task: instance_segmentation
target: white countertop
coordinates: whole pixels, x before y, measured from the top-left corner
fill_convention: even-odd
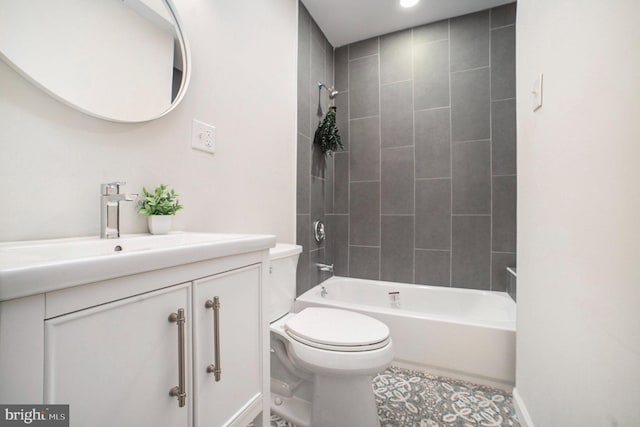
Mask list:
[[[267,249],[275,245],[275,235],[248,235],[174,232],[166,235],[151,235],[147,234],[125,235],[118,239],[102,239],[90,237],[33,241],[24,241],[0,243],[0,301],[34,295],[74,286],[216,258]]]

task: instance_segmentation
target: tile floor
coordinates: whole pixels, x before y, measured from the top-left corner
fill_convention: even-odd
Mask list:
[[[374,378],[373,387],[378,406],[378,411],[381,427],[519,427],[520,425],[515,414],[511,394],[502,390],[429,374],[424,372],[404,369],[393,366]],[[272,416],[271,427],[296,427],[291,424],[275,416]]]

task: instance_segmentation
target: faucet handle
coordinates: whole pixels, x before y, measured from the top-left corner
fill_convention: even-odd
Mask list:
[[[117,181],[115,182],[101,184],[101,191],[102,195],[114,195],[119,194],[120,186],[124,185],[127,183],[123,181]]]

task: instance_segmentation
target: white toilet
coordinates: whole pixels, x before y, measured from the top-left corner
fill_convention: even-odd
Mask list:
[[[301,427],[368,427],[379,426],[376,404],[371,382],[373,375],[386,369],[393,359],[394,351],[388,328],[384,323],[370,317],[354,312],[329,308],[307,308],[298,313],[291,313],[296,290],[296,266],[302,247],[289,244],[279,244],[270,250],[271,268],[269,288],[270,300],[269,313],[271,325],[271,370],[272,412]]]

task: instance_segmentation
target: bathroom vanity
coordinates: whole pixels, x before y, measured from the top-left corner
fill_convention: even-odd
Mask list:
[[[273,236],[219,235],[180,233],[167,236],[136,236],[115,240],[75,239],[26,245],[0,245],[0,404],[70,404],[70,426],[246,426],[256,420],[266,426],[269,422],[269,368],[267,355],[269,342],[263,287],[268,277],[268,248],[276,243]]]

